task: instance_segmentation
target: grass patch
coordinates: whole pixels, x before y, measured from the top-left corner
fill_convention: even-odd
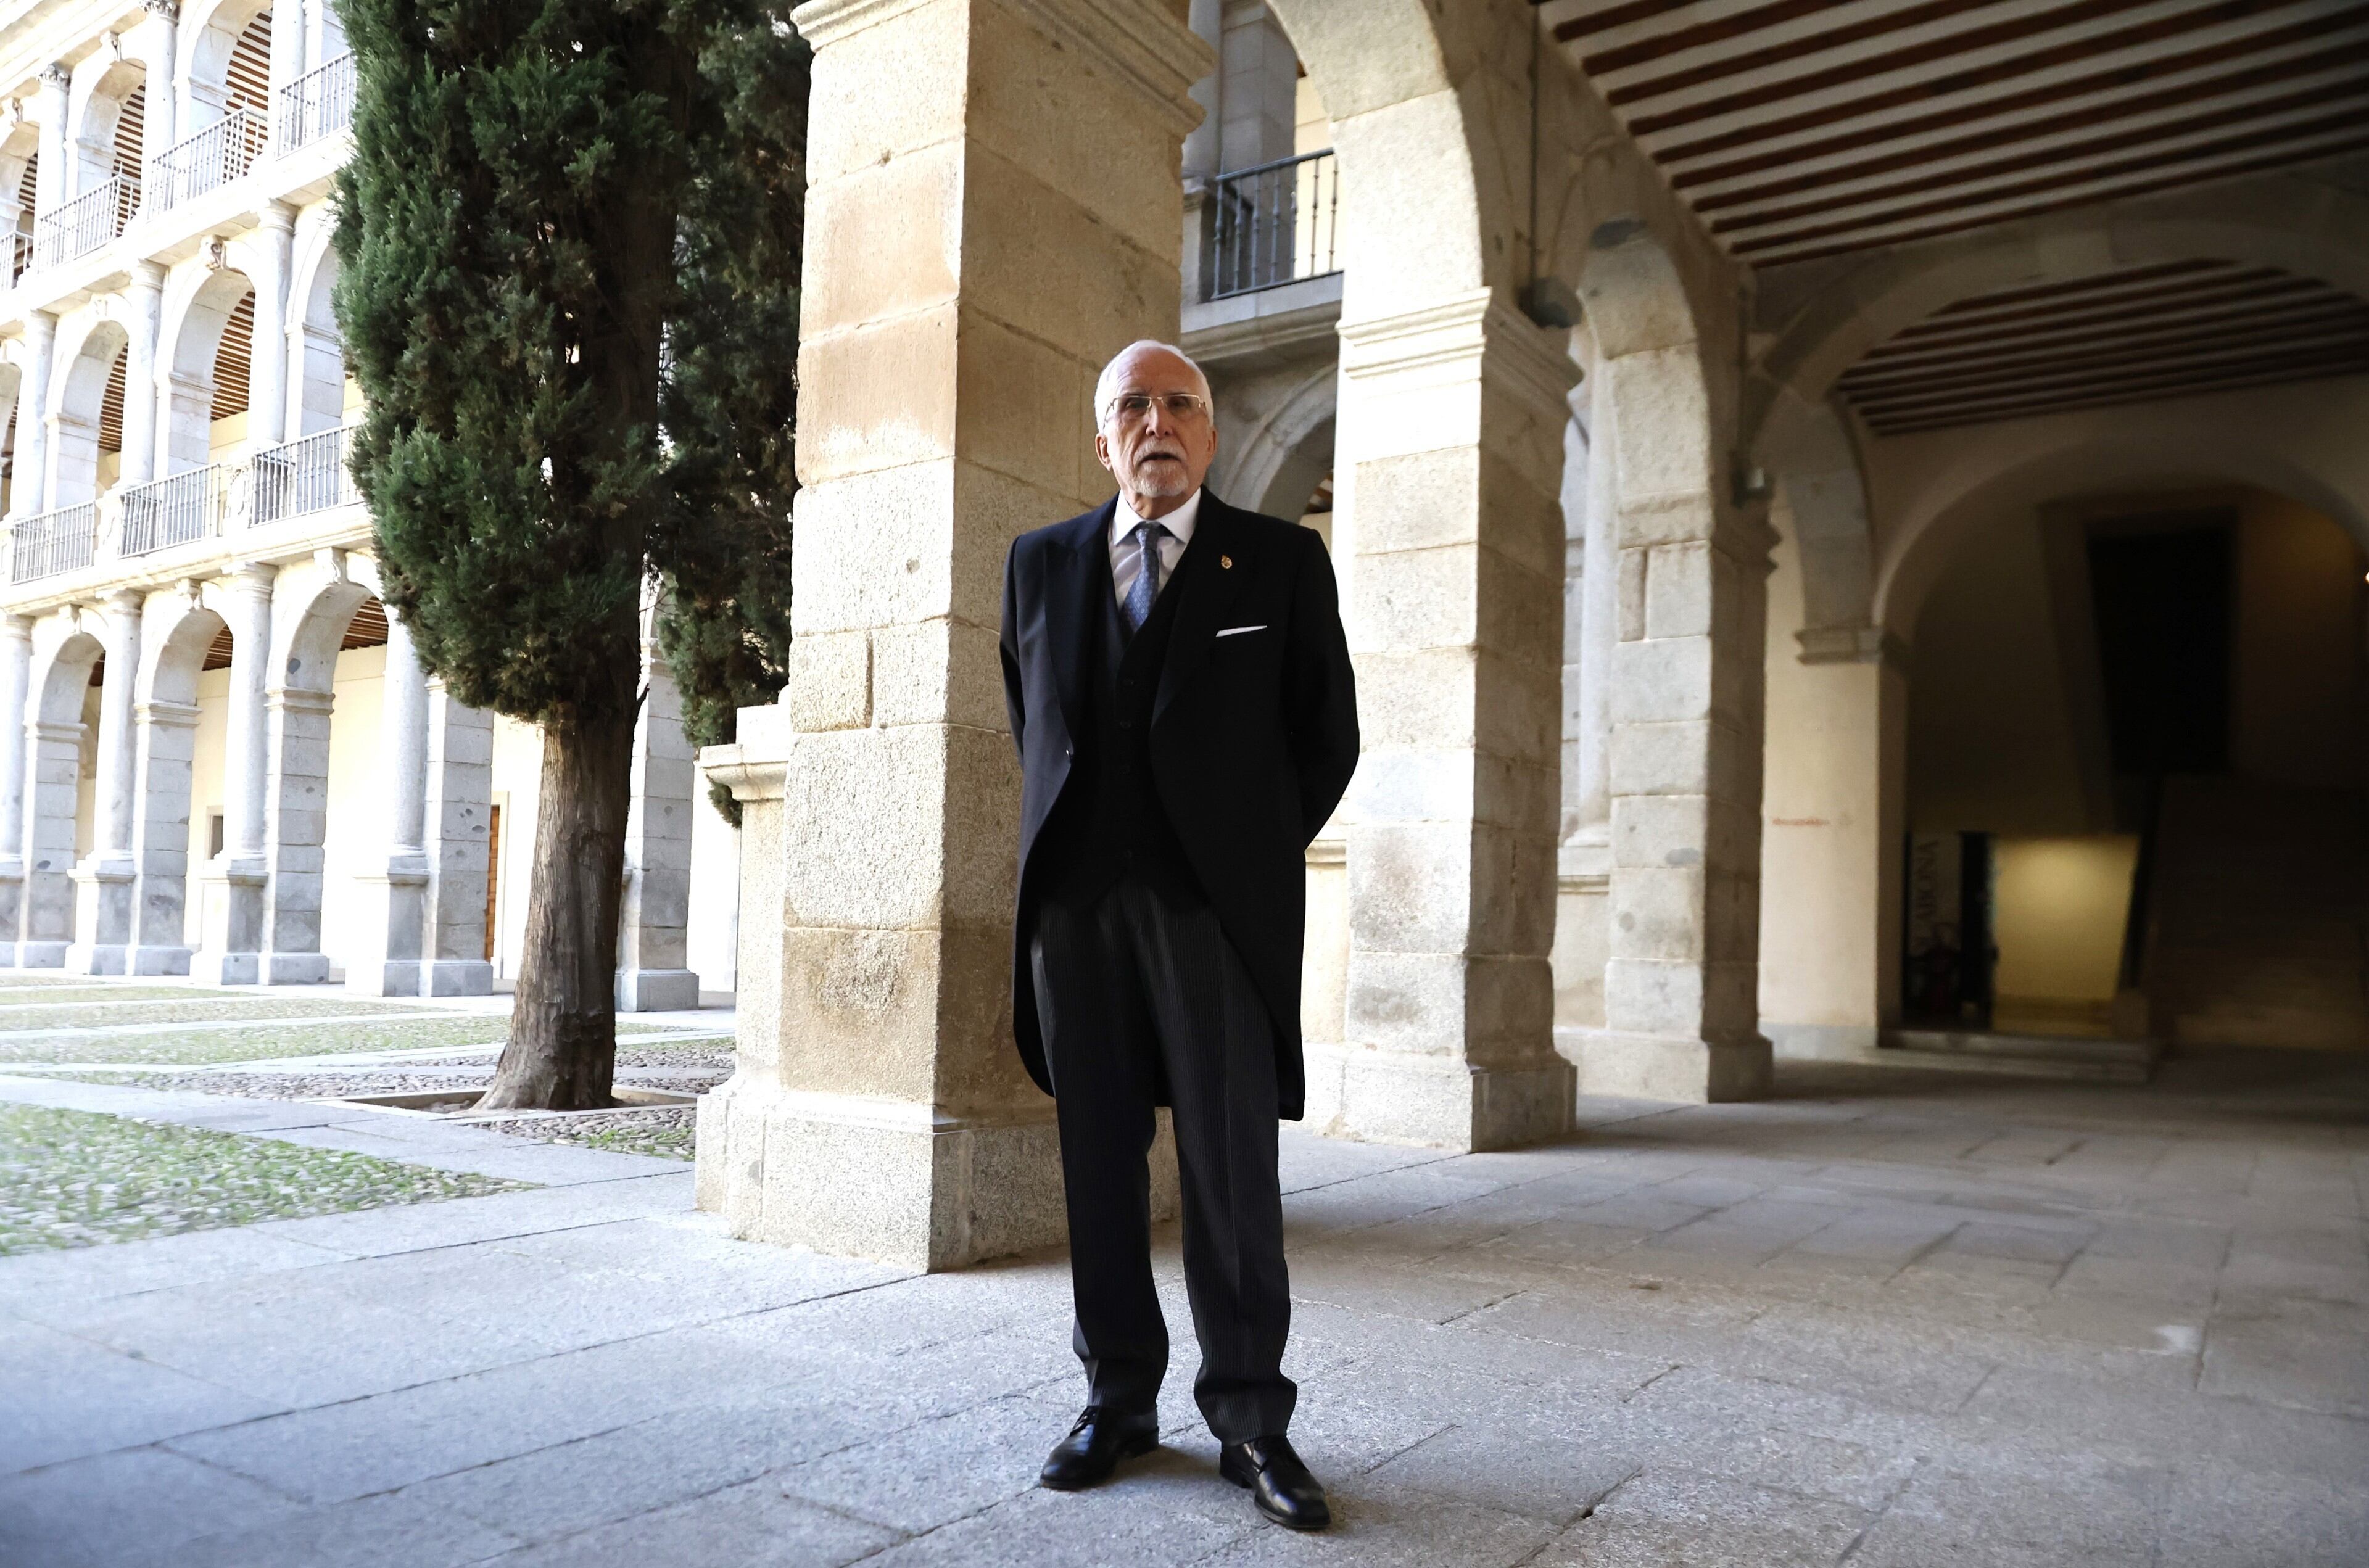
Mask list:
[[[58,1006],[106,1001],[132,1002],[218,1000],[237,1000],[220,991],[192,988],[155,986],[69,986],[51,985],[12,993],[12,988],[0,987],[0,1021],[5,1021],[19,1010],[29,1010],[29,1004]]]
[[[339,1054],[480,1047],[497,1050],[507,1039],[509,1020],[498,1015],[418,1014],[410,1016],[242,1031],[227,1028],[186,1034],[30,1036],[0,1039],[0,1072],[10,1064],[106,1063],[159,1067],[202,1066]],[[681,1031],[654,1027],[620,1033],[620,1038],[652,1043],[678,1036]]]
[[[127,1005],[101,1007],[39,1007],[0,1013],[0,1034],[69,1029],[106,1029],[133,1025],[183,1023],[228,1023],[246,1019],[299,1019],[347,1015],[418,1013],[418,1010],[397,1004],[338,999],[252,998],[229,994],[200,1001],[133,1001]],[[7,1050],[10,1042],[0,1037],[0,1053]]]
[[[0,1104],[0,1256],[45,1249],[75,1247],[211,1229],[524,1189],[530,1184],[399,1163],[366,1155],[99,1114],[40,1106]]]

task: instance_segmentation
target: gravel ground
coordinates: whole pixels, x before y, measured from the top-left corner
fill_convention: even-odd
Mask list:
[[[627,1044],[621,1036],[616,1059],[619,1068],[691,1068],[712,1069],[728,1076],[733,1067],[733,1045],[729,1038],[676,1046]]]
[[[284,1071],[97,1070],[46,1074],[42,1076],[164,1090],[284,1100],[307,1100],[450,1089],[490,1082],[492,1062],[486,1059],[445,1068],[411,1064],[380,1070]],[[660,1070],[630,1068],[621,1061],[618,1084],[658,1088],[702,1094],[731,1075],[729,1060],[704,1071]]]
[[[420,1014],[420,1010],[404,1005],[332,998],[255,998],[217,995],[200,1001],[134,1001],[117,997],[125,1004],[98,1007],[37,1007],[0,1013],[0,1032],[77,1029],[109,1029],[127,1025],[190,1023],[221,1023],[249,1019],[295,1019],[365,1014]],[[0,1038],[0,1052],[14,1043]]]
[[[535,1118],[475,1124],[512,1136],[561,1144],[690,1162],[694,1158],[695,1106],[672,1106],[633,1110],[566,1118]]]
[[[317,1150],[269,1139],[51,1107],[0,1104],[0,1255],[145,1238],[188,1231],[521,1189],[529,1184],[407,1165],[341,1150]]]

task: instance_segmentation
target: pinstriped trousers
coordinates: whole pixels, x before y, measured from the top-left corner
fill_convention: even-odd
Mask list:
[[[1190,1307],[1202,1356],[1195,1398],[1212,1432],[1222,1443],[1285,1433],[1295,1405],[1297,1388],[1279,1369],[1290,1322],[1277,1169],[1277,1095],[1272,1024],[1261,996],[1214,912],[1201,898],[1127,876],[1082,906],[1049,898],[1036,913],[1030,956],[1061,1143],[1075,1303],[1074,1346],[1089,1376],[1090,1402],[1124,1413],[1151,1409],[1166,1369],[1169,1344],[1150,1265],[1147,1160],[1158,1102],[1173,1106],[1183,1196],[1183,1253]]]

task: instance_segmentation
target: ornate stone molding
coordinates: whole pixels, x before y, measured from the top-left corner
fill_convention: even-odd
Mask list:
[[[197,704],[159,699],[152,699],[135,704],[134,717],[139,724],[181,728],[193,728],[199,724],[200,710]]]
[[[1454,379],[1463,368],[1516,391],[1544,417],[1559,424],[1570,417],[1566,397],[1581,378],[1580,368],[1545,332],[1487,288],[1386,318],[1341,324],[1342,369],[1353,381],[1375,381],[1392,376],[1447,372],[1443,379]]]

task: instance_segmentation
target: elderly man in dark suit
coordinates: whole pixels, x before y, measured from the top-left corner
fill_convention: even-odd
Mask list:
[[[1001,646],[1009,714],[1024,773],[1014,967],[1014,1033],[1029,1073],[1056,1099],[1072,1258],[1075,1346],[1091,1385],[1084,1413],[1043,1466],[1043,1485],[1072,1490],[1107,1480],[1121,1459],[1151,1451],[1169,1344],[1150,1265],[1147,1159],[1158,1104],[1172,1106],[1183,1189],[1184,1268],[1203,1363],[1194,1391],[1221,1450],[1220,1469],[1279,1524],[1319,1530],[1330,1521],[1323,1494],[1285,1436],[1298,1391],[1280,1368],[1289,1316],[1277,1170],[1277,1119],[1299,1117],[1305,1092],[1299,1024],[1306,848],[1345,791],[1359,752],[1353,681],[1328,554],[1313,531],[1229,507],[1201,487],[1217,444],[1207,381],[1179,349],[1142,341],[1111,361],[1095,389],[1096,452],[1119,493],[1091,512],[1017,538],[1008,556]]]

